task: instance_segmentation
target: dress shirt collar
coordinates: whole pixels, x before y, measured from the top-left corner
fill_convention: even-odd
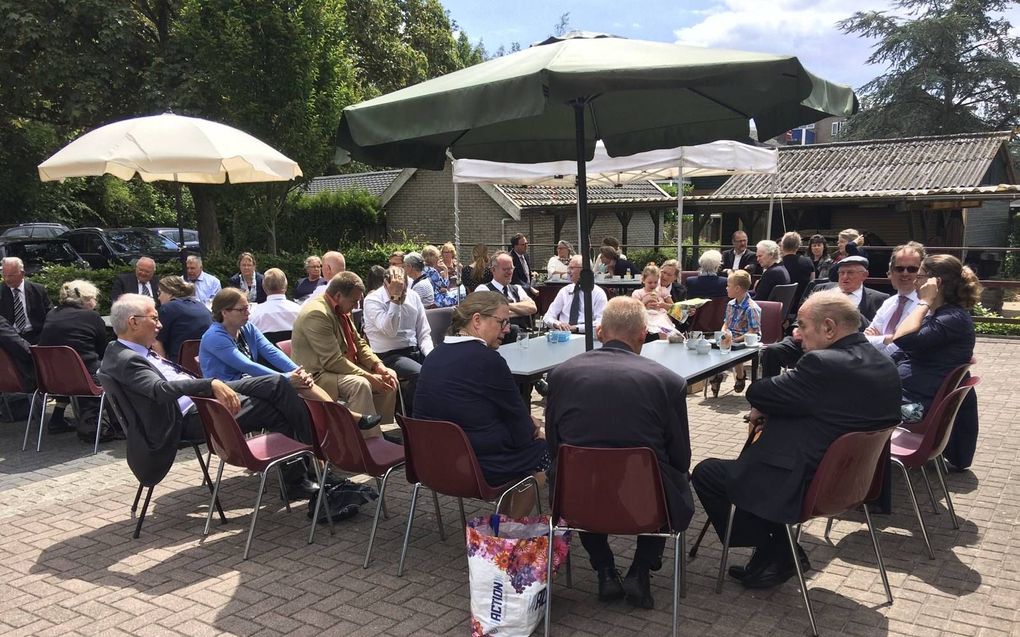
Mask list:
[[[269,294],[266,298],[266,302],[275,301],[286,301],[287,299],[285,294]]]
[[[149,354],[150,350],[142,345],[132,341],[127,340],[122,338],[117,338],[118,342],[135,352],[142,356],[147,358]]]
[[[452,344],[463,343],[472,341],[476,341],[488,346],[486,342],[482,339],[477,337],[465,335],[456,335],[454,336],[446,336],[443,342],[444,344]]]
[[[12,291],[12,295],[15,288],[21,291],[21,295],[24,300],[25,296],[25,279],[23,278],[21,283],[17,287],[6,286]]]

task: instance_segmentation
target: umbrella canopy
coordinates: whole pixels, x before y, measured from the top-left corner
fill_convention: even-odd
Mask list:
[[[353,158],[370,164],[442,169],[448,150],[454,158],[512,162],[576,161],[581,253],[589,254],[585,161],[593,158],[596,140],[602,139],[611,158],[662,148],[694,145],[722,139],[747,139],[752,118],[761,139],[831,115],[851,115],[859,106],[852,89],[826,81],[808,72],[795,57],[693,47],[586,34],[570,34],[343,109],[338,132],[339,145],[348,150]],[[593,276],[585,258],[581,279],[586,316],[590,316]],[[590,324],[585,335],[588,350],[593,344]]]
[[[298,164],[255,137],[226,125],[201,119],[169,114],[120,121],[93,130],[75,140],[38,166],[40,179],[44,181],[61,180],[70,177],[95,176],[110,174],[128,181],[136,174],[144,181],[170,181],[207,184],[287,181],[303,175]]]

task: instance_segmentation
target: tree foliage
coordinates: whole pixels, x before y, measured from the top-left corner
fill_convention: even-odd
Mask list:
[[[868,63],[887,65],[888,71],[860,88],[862,110],[848,121],[844,136],[853,139],[956,133],[1007,128],[1020,123],[1020,67],[1016,62],[1020,49],[1020,38],[1011,36],[1009,20],[991,15],[1015,4],[1009,0],[901,0],[895,4],[898,13],[907,13],[907,18],[882,11],[857,12],[837,25],[845,32],[878,39]]]

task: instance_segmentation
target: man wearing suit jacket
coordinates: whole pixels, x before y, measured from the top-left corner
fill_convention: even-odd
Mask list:
[[[159,279],[154,277],[156,265],[153,259],[143,255],[136,261],[134,273],[119,274],[114,280],[110,296],[111,303],[116,301],[120,296],[126,293],[135,293],[150,296],[158,307],[159,285]]]
[[[46,317],[52,306],[45,288],[41,285],[25,279],[24,264],[19,257],[5,257],[2,262],[3,285],[0,289],[0,315],[7,320],[24,340],[33,345],[37,344]]]
[[[646,336],[646,315],[643,305],[631,296],[613,298],[608,303],[596,332],[604,347],[577,356],[560,365],[549,374],[546,414],[546,437],[551,457],[555,459],[559,444],[599,447],[649,447],[658,459],[673,529],[682,530],[689,525],[694,507],[688,478],[691,456],[689,429],[686,408],[686,381],[658,363],[639,356]],[[665,538],[639,536],[633,561],[625,579],[621,582],[606,535],[579,533],[580,538],[598,575],[600,599],[607,600],[625,596],[630,603],[641,608],[653,608],[648,571],[660,568]]]
[[[839,283],[826,283],[810,288],[810,295],[823,291],[838,289],[850,299],[859,309],[860,330],[867,328],[888,295],[865,287],[863,283],[868,275],[868,260],[860,256],[848,256],[832,267],[839,269]],[[795,329],[794,335],[765,347],[761,352],[762,374],[765,378],[778,375],[782,367],[792,367],[802,356],[803,350],[798,339],[798,333]]]
[[[756,263],[756,252],[748,250],[748,236],[743,230],[737,230],[732,236],[733,248],[722,253],[722,262],[721,264],[722,272],[727,274],[732,271],[742,269],[752,273]]]
[[[755,552],[746,567],[732,566],[729,573],[747,588],[767,588],[781,584],[796,573],[783,524],[797,523],[807,487],[830,444],[845,433],[883,429],[900,421],[901,388],[896,368],[890,359],[876,350],[859,331],[859,311],[845,295],[834,291],[812,295],[801,307],[798,317],[805,353],[794,368],[782,375],[753,382],[746,395],[752,407],[751,420],[755,427],[737,460],[706,459],[694,468],[692,483],[720,539],[724,536],[731,505],[735,507],[730,546],[755,546]],[[845,400],[848,394],[867,397],[848,408]],[[799,561],[809,568],[805,552],[798,545]]]
[[[281,433],[306,443],[312,442],[308,412],[285,376],[277,375],[249,378],[225,383],[214,379],[196,379],[179,367],[151,351],[160,327],[155,305],[148,296],[126,293],[111,307],[111,321],[118,338],[108,345],[100,367],[100,376],[113,380],[126,400],[118,400],[118,406],[127,420],[128,456],[132,469],[142,482],[156,483],[166,474],[173,462],[181,439],[200,440],[205,438],[200,418],[190,396],[215,397],[231,411],[243,431],[248,432],[264,429]],[[310,497],[317,493],[317,485],[306,477],[303,470],[286,472],[289,496]]]
[[[304,368],[333,400],[344,400],[351,411],[367,415],[380,415],[384,424],[393,423],[398,377],[395,371],[386,367],[355,328],[350,312],[364,299],[365,287],[359,276],[352,272],[341,272],[333,277],[323,293],[306,301],[293,325],[291,345],[293,361]]]
[[[521,286],[533,296],[537,295],[537,290],[533,289],[532,282],[533,275],[530,256],[527,252],[528,240],[525,235],[519,233],[512,237],[510,255],[511,255],[514,268],[511,283]]]

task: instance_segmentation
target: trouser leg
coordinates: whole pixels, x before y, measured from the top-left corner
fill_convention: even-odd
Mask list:
[[[692,484],[720,540],[724,537],[731,504],[726,488],[728,477],[728,467],[733,461],[710,458],[699,463],[692,473]],[[753,546],[763,546],[771,543],[775,537],[782,539],[784,531],[782,525],[769,522],[737,508],[733,522],[730,547]]]
[[[232,389],[245,398],[241,403],[241,410],[234,416],[242,430],[246,433],[262,429],[280,433],[307,444],[312,443],[310,422],[307,409],[285,376],[274,374],[266,376],[247,378],[227,383]]]
[[[578,535],[582,544],[589,556],[589,560],[593,569],[608,568],[615,566],[615,560],[614,555],[608,543],[608,536],[604,534],[599,534],[579,532]]]
[[[404,383],[403,396],[404,406],[408,416],[413,414],[413,403],[417,380],[421,369],[421,361],[412,356],[404,355],[391,355],[385,353],[379,355],[384,364],[395,371],[399,380]],[[423,359],[419,353],[418,357]]]
[[[662,556],[667,538],[654,536],[638,536],[632,566],[637,567],[646,568],[650,570],[658,570],[661,566]],[[676,559],[684,559],[681,556]]]

